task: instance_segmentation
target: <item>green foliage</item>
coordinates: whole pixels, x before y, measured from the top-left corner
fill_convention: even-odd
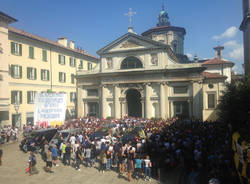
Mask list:
[[[47,89],[47,93],[52,93],[54,92],[50,89]]]
[[[238,130],[243,127],[247,127],[247,124],[249,124],[250,118],[250,75],[242,78],[241,80],[227,85],[227,90],[222,97],[218,106],[220,119],[231,124],[234,130]]]

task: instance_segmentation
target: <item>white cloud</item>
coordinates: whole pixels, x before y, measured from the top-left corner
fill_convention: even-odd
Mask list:
[[[240,61],[243,61],[243,57],[244,53],[243,45],[240,45],[242,46],[233,49],[229,54],[229,56],[233,59]]]
[[[232,40],[228,41],[223,44],[225,48],[230,48],[228,49],[233,48],[238,48],[242,46],[243,45],[239,44],[236,40]]]
[[[211,38],[214,40],[220,40],[226,38],[232,38],[236,35],[238,31],[237,27],[233,26],[231,27],[230,27],[223,33],[219,35],[216,35]]]
[[[186,53],[187,57],[191,60],[193,58],[192,54],[188,53]]]

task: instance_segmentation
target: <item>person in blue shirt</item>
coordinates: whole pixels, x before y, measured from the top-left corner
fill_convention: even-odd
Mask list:
[[[59,166],[58,163],[58,150],[56,146],[55,145],[51,147],[52,157],[52,162],[55,166]]]
[[[142,162],[143,162],[141,158],[139,157],[141,156],[136,156],[135,163],[135,171],[134,175],[135,173],[135,177],[138,181],[138,179],[142,178]]]

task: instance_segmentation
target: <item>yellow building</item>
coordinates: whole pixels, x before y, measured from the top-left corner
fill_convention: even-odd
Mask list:
[[[33,123],[34,98],[36,93],[52,91],[52,92],[63,93],[67,93],[67,108],[66,117],[75,117],[76,108],[76,83],[75,76],[77,70],[90,70],[95,67],[96,63],[98,62],[98,58],[90,55],[86,52],[84,50],[76,49],[73,41],[68,42],[66,38],[59,38],[57,42],[46,39],[12,27],[8,27],[8,47],[9,51],[8,56],[9,77],[8,82],[9,85],[4,92],[9,94],[9,119],[8,123],[20,127],[25,124],[29,123]]]

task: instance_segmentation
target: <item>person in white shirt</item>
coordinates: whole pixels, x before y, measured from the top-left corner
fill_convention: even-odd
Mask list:
[[[75,149],[76,137],[73,135],[71,136],[69,142],[70,140],[71,146],[72,147],[74,154],[76,150],[75,151],[74,147]]]
[[[151,169],[152,165],[150,159],[149,155],[148,157],[147,155],[145,159],[144,158],[145,168],[145,182],[148,178],[149,182],[151,179]]]

